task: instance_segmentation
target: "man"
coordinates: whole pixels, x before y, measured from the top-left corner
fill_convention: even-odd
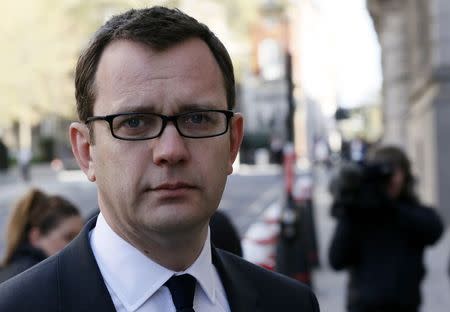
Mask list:
[[[112,18],[100,28],[79,59],[75,77],[77,106],[80,122],[71,124],[70,135],[74,155],[89,180],[97,184],[100,215],[90,222],[75,241],[55,257],[0,286],[0,311],[176,311],[265,311],[319,311],[317,301],[309,289],[299,283],[250,264],[240,258],[210,246],[208,221],[217,208],[243,136],[243,120],[241,115],[231,111],[235,101],[233,67],[227,51],[206,26],[177,10],[155,7],[150,9],[132,10]]]

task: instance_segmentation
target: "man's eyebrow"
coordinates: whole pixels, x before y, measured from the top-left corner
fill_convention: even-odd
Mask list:
[[[182,104],[176,107],[173,114],[185,113],[186,112],[202,110],[223,109],[227,109],[226,107],[224,108],[219,107],[211,102],[206,102],[202,103],[196,103]],[[123,107],[113,114],[132,113],[161,113],[161,108],[151,105],[131,105]]]
[[[210,103],[206,102],[206,103],[199,104],[201,103],[193,103],[184,105],[180,105],[178,108],[178,112],[181,113],[185,112],[202,110],[221,109],[212,103]]]

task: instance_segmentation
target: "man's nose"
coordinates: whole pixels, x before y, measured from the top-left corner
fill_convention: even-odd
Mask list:
[[[186,161],[189,157],[189,151],[186,145],[185,139],[182,137],[172,122],[169,122],[166,126],[163,132],[159,137],[154,139],[155,140],[155,144],[153,148],[153,162],[157,165],[171,165],[176,164],[180,162]]]

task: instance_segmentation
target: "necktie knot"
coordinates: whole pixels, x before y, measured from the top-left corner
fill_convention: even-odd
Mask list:
[[[195,291],[196,283],[196,279],[192,275],[186,274],[181,275],[175,275],[170,278],[165,284],[168,288],[171,294],[173,302],[176,308],[176,312],[186,312],[193,311],[193,302]]]

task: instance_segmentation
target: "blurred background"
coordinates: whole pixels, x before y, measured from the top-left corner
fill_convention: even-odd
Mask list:
[[[74,68],[78,54],[94,30],[112,15],[128,8],[156,4],[178,7],[210,26],[228,48],[235,64],[238,81],[238,109],[246,115],[246,136],[240,157],[241,163],[253,164],[263,162],[287,141],[286,116],[291,113],[294,119],[295,147],[298,156],[305,161],[313,159],[315,145],[319,142],[329,145],[331,152],[338,152],[343,141],[359,138],[372,142],[377,141],[383,132],[380,48],[374,26],[386,18],[374,2],[373,21],[367,10],[365,1],[353,0],[338,4],[333,1],[320,0],[302,1],[265,1],[259,0],[237,1],[117,1],[38,0],[21,3],[14,1],[1,1],[5,17],[1,22],[2,67],[0,100],[2,111],[0,118],[0,137],[8,149],[10,163],[20,161],[20,150],[30,150],[34,162],[60,159],[69,167],[71,155],[66,132],[69,121],[76,119],[73,80]],[[389,112],[385,117],[385,132],[391,141],[402,141],[409,122],[402,113],[409,94],[406,88],[404,94],[397,94],[395,99],[387,96]],[[419,70],[428,63],[424,49],[418,42],[412,41],[417,45],[419,58],[414,55]],[[394,80],[405,71],[395,59],[385,64],[393,72],[392,62],[399,67],[397,71],[389,74]],[[398,40],[406,40],[401,33],[401,26],[386,33],[391,37],[398,31]],[[399,48],[390,58],[396,57],[406,64],[406,55],[401,59]],[[287,103],[288,92],[293,93],[294,103]],[[417,37],[422,40],[421,32],[416,32]],[[431,156],[417,156],[424,160]],[[350,119],[340,122],[345,115]],[[411,44],[405,42],[405,49]],[[424,76],[420,81],[428,81]]]
[[[128,8],[161,5],[179,8],[209,26],[226,45],[234,61],[238,90],[237,110],[245,115],[245,135],[235,174],[231,176],[220,208],[230,216],[243,239],[244,255],[249,259],[259,258],[262,250],[250,245],[271,233],[271,226],[251,232],[253,225],[265,218],[277,218],[284,204],[285,178],[282,165],[287,145],[292,144],[296,156],[295,177],[309,177],[312,183],[310,187],[318,265],[311,277],[323,311],[344,311],[345,274],[332,272],[327,265],[326,254],[334,222],[329,216],[330,197],[327,188],[330,171],[343,160],[359,160],[369,146],[379,143],[394,144],[403,148],[411,159],[417,180],[417,192],[424,202],[435,207],[448,225],[450,218],[450,146],[448,136],[450,132],[450,39],[450,2],[443,0],[342,0],[180,0],[176,1],[102,0],[45,0],[21,1],[3,0],[0,5],[3,15],[0,21],[0,110],[0,225],[4,224],[11,206],[31,186],[38,186],[50,192],[63,194],[78,204],[86,216],[96,208],[95,187],[85,179],[74,161],[68,139],[68,124],[76,119],[73,77],[77,56],[93,32],[111,16]],[[450,252],[448,232],[427,255],[428,273],[424,288],[424,311],[445,311],[450,304],[447,268]]]

